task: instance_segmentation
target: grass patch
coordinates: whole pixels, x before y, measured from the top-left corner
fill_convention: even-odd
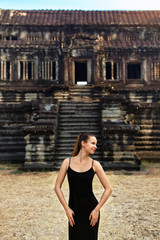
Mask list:
[[[157,163],[153,162],[149,162],[143,161],[142,160],[141,167],[145,169],[149,167],[156,168],[160,168],[160,162],[155,162]]]
[[[16,170],[9,172],[12,174],[23,174],[24,172],[24,171],[17,169]]]
[[[24,171],[19,170],[19,169],[21,165],[22,164],[17,164],[3,163],[5,164],[0,164],[0,171],[8,171],[12,174],[20,174]]]
[[[133,175],[133,172],[129,171],[124,171],[123,174],[126,175]]]

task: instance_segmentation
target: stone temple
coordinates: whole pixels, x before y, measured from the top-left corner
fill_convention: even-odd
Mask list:
[[[84,132],[90,132],[96,135],[98,142],[98,148],[93,157],[102,163],[104,169],[140,169],[141,161],[149,161],[158,162],[160,157],[160,48],[160,11],[70,11],[60,10],[56,11],[48,10],[6,10],[0,9],[0,163],[22,163],[22,169],[31,170],[38,170],[45,169],[51,170],[58,169],[65,157],[71,157],[77,135]]]

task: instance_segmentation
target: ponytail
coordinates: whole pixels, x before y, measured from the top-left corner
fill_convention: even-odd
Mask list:
[[[76,141],[74,148],[73,154],[72,155],[73,157],[78,155],[79,152],[81,148],[81,141],[87,142],[89,138],[89,136],[95,136],[95,135],[88,133],[82,133],[84,134],[79,134]]]

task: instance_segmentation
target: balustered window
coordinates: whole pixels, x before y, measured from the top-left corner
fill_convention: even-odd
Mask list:
[[[160,80],[160,62],[152,62],[151,65],[151,79],[154,80]]]
[[[0,79],[3,80],[10,80],[11,78],[11,62],[9,61],[0,61]]]
[[[120,71],[121,73],[120,68],[120,63],[111,61],[112,62],[106,62],[106,66],[105,70],[106,74],[106,79],[115,80],[119,80],[121,78],[120,74],[121,76]]]
[[[19,79],[24,80],[30,80],[34,78],[34,62],[32,61],[20,61],[19,64]]]
[[[56,61],[43,61],[42,64],[42,79],[51,80],[56,80],[56,69],[57,65]]]

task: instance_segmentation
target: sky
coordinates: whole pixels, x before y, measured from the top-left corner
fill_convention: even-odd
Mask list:
[[[26,0],[0,0],[0,8],[5,9],[15,9],[19,10],[22,9],[26,10],[33,9],[49,9],[56,10],[60,9],[69,10],[160,10],[160,0]]]

